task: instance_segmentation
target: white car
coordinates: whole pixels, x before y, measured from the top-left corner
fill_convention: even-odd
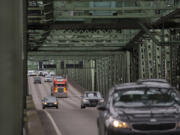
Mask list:
[[[28,72],[28,76],[37,76],[37,73],[33,70],[29,70]]]
[[[53,71],[49,73],[51,76],[55,76],[55,71],[54,73]]]
[[[43,71],[43,76],[47,76],[48,75],[48,71]]]
[[[52,76],[48,75],[46,76],[45,77],[44,82],[52,82],[53,79]]]

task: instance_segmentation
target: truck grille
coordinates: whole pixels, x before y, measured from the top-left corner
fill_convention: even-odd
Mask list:
[[[149,131],[151,130],[154,131],[152,130],[156,131],[160,131],[173,129],[177,126],[176,125],[175,123],[163,123],[161,124],[134,124],[132,125],[133,129],[143,131]]]
[[[64,92],[64,88],[58,88],[58,92],[61,93],[63,93]]]

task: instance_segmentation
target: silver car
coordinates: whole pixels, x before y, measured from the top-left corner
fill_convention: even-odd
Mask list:
[[[81,109],[88,107],[95,107],[99,104],[103,103],[104,101],[104,100],[101,95],[100,92],[92,91],[85,91],[83,97],[82,95],[81,104]]]
[[[52,82],[53,79],[52,76],[48,75],[46,76],[45,77],[44,82]]]
[[[56,97],[50,96],[46,97],[45,96],[42,100],[42,108],[45,109],[47,107],[54,107],[58,108],[58,99],[57,101]]]

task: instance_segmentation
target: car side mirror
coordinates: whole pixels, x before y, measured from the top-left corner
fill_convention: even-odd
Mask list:
[[[100,111],[106,111],[107,109],[105,105],[104,104],[102,105],[103,104],[100,105],[96,108]]]

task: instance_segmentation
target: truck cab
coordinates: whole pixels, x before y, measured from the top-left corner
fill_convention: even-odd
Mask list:
[[[64,97],[65,99],[68,95],[67,84],[67,79],[58,77],[55,77],[53,83],[53,85],[51,91],[51,95],[62,98]]]

